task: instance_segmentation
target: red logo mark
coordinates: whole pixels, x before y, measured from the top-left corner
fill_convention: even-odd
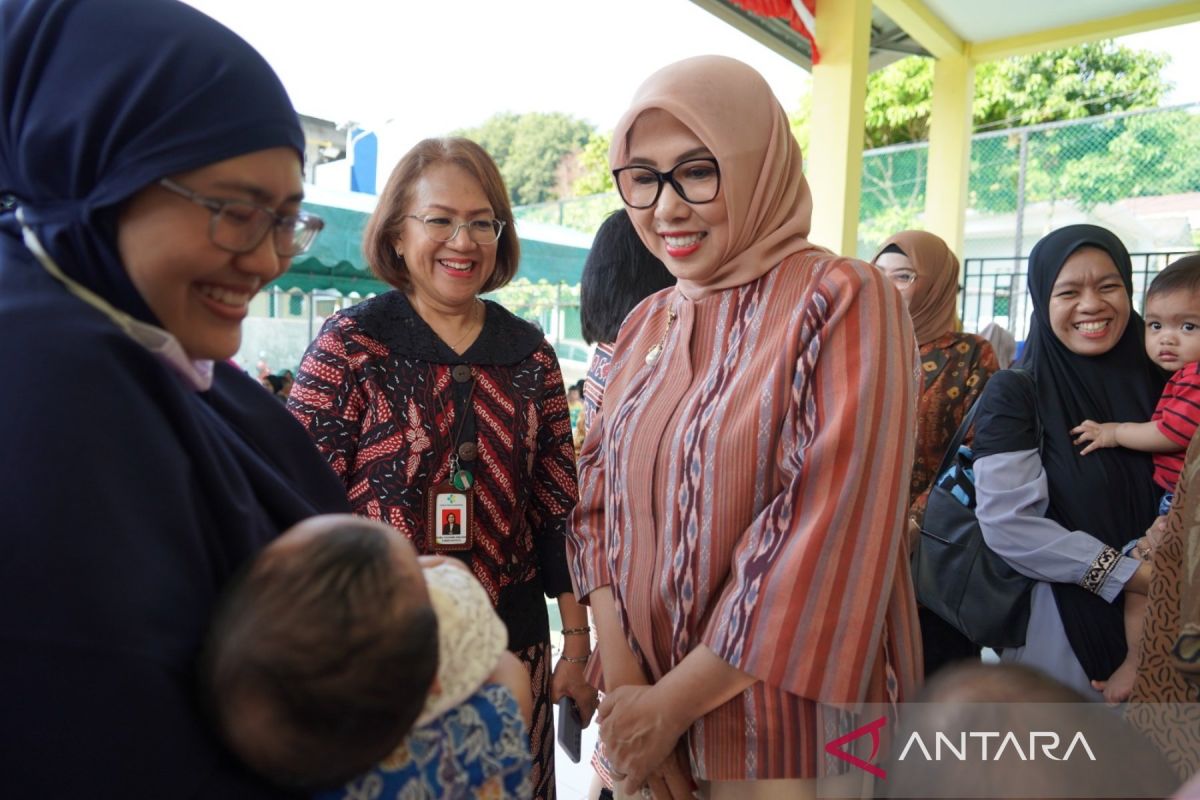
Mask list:
[[[869,759],[874,760],[878,754],[881,742],[879,731],[886,723],[886,717],[881,717],[825,745],[826,752],[882,779],[886,778],[886,771],[842,749],[844,745],[861,737],[869,734],[872,739],[872,751]]]

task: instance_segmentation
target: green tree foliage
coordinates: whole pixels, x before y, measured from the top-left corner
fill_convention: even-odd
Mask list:
[[[592,133],[579,156],[578,166],[582,172],[573,185],[573,194],[579,197],[615,191],[608,159],[608,152],[610,147],[612,132],[601,132],[597,131]]]
[[[1080,118],[1155,106],[1169,86],[1160,75],[1170,56],[1134,50],[1106,40],[1038,54],[982,64],[976,71],[973,118],[977,130],[1000,129],[1060,120]]]
[[[864,148],[870,149],[901,143],[927,139],[933,84],[933,59],[920,57],[907,57],[868,75],[865,111],[865,132]]]
[[[502,112],[492,116],[477,127],[455,131],[453,135],[469,138],[480,144],[497,162],[513,203],[517,205],[539,203],[557,199],[560,167],[566,158],[582,149],[594,131],[588,123],[561,112],[520,114]]]
[[[1025,202],[1070,198],[1085,207],[1132,196],[1200,189],[1196,169],[1185,154],[1195,151],[1197,136],[1185,113],[1148,115],[1034,132],[1026,135]],[[1169,86],[1160,76],[1169,57],[1104,41],[981,65],[976,69],[973,120],[978,133],[1154,107]],[[928,154],[926,148],[906,145],[928,139],[933,81],[933,60],[911,56],[874,73],[868,78],[864,145],[869,149],[895,147],[869,154],[864,161],[861,235],[872,242],[899,228],[913,225],[923,207]],[[1017,208],[1022,134],[975,138],[971,148],[970,205],[979,210],[1006,212]],[[810,110],[803,106],[792,118],[794,133],[804,142]]]
[[[1159,114],[1141,115],[1102,124],[1106,140],[1104,151],[1094,151],[1070,162],[1063,172],[1063,194],[1086,199],[1086,205],[1114,202],[1123,198],[1197,191],[1200,187],[1200,163],[1195,159],[1200,150],[1200,120],[1196,115],[1181,111]]]
[[[1139,51],[1105,41],[981,64],[976,68],[973,122],[979,132],[1155,106],[1169,86],[1160,76],[1170,57],[1146,51]],[[867,82],[864,149],[928,140],[934,60],[912,55],[870,74]],[[807,96],[791,119],[794,134],[805,145],[811,109]]]

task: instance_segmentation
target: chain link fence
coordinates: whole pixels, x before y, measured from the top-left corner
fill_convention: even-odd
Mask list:
[[[1141,311],[1144,290],[1154,275],[1171,261],[1200,247],[1200,103],[978,133],[972,137],[963,259],[962,317],[965,330],[976,331],[993,321],[1011,330],[1019,341],[1026,335],[1030,313],[1025,280],[1027,254],[1041,236],[1065,225],[1090,222],[1113,230],[1134,254],[1134,307]],[[922,227],[928,164],[928,143],[914,143],[865,151],[857,256],[870,259],[879,243],[897,231]],[[514,209],[518,217],[557,224],[591,233],[621,202],[615,192]]]
[[[1189,250],[1200,244],[1200,134],[1200,103],[980,133],[972,137],[964,247],[965,258],[1018,258],[1027,254],[1037,240],[1048,231],[1077,222],[1091,222],[1112,229],[1132,251]],[[914,143],[864,152],[858,255],[869,259],[878,243],[899,230],[922,226],[928,162],[928,143]]]
[[[590,234],[594,232],[608,215],[622,207],[622,202],[618,194],[614,191],[605,193],[544,203],[513,207],[514,217],[518,220],[526,220],[559,225]]]
[[[972,137],[964,252],[966,258],[1021,258],[1046,232],[1068,224],[1090,222],[1110,228],[1133,250],[1147,252],[1171,249],[1188,250],[1200,245],[1200,103],[979,133]],[[920,226],[925,204],[928,143],[915,143],[869,150],[864,155],[857,256],[869,259],[877,245],[896,231]],[[517,218],[552,223],[591,233],[608,214],[622,206],[615,192],[515,208]]]

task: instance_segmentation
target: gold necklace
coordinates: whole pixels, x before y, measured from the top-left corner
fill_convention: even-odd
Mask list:
[[[658,342],[652,346],[645,358],[645,362],[648,366],[654,364],[662,354],[670,330],[677,316],[676,309],[672,306],[668,311],[666,322],[661,336]]]
[[[473,318],[469,324],[466,333],[455,342],[449,345],[451,349],[457,353],[459,353],[459,346],[463,344],[475,331],[475,322]],[[483,307],[483,302],[476,297],[475,302],[479,305],[472,308],[472,316],[476,312],[473,310],[477,307]]]

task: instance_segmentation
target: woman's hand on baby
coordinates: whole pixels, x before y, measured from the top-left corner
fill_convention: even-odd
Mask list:
[[[572,699],[579,713],[581,725],[587,728],[598,705],[598,695],[596,689],[589,684],[585,677],[584,664],[569,662],[560,659],[555,667],[551,681],[551,702],[556,702],[565,695]]]
[[[1155,550],[1160,546],[1166,531],[1166,516],[1159,516],[1146,531],[1144,536],[1138,539],[1129,555],[1143,562],[1152,562]]]
[[[636,794],[670,755],[687,728],[687,724],[670,709],[661,707],[653,687],[629,685],[617,688],[607,693],[599,709],[600,735],[613,766],[625,776],[621,781],[626,794]]]
[[[1075,445],[1090,443],[1079,453],[1084,456],[1097,449],[1104,448],[1110,448],[1118,446],[1117,439],[1117,429],[1120,423],[1100,423],[1090,420],[1086,420],[1071,430],[1071,434],[1076,434],[1074,441]]]

